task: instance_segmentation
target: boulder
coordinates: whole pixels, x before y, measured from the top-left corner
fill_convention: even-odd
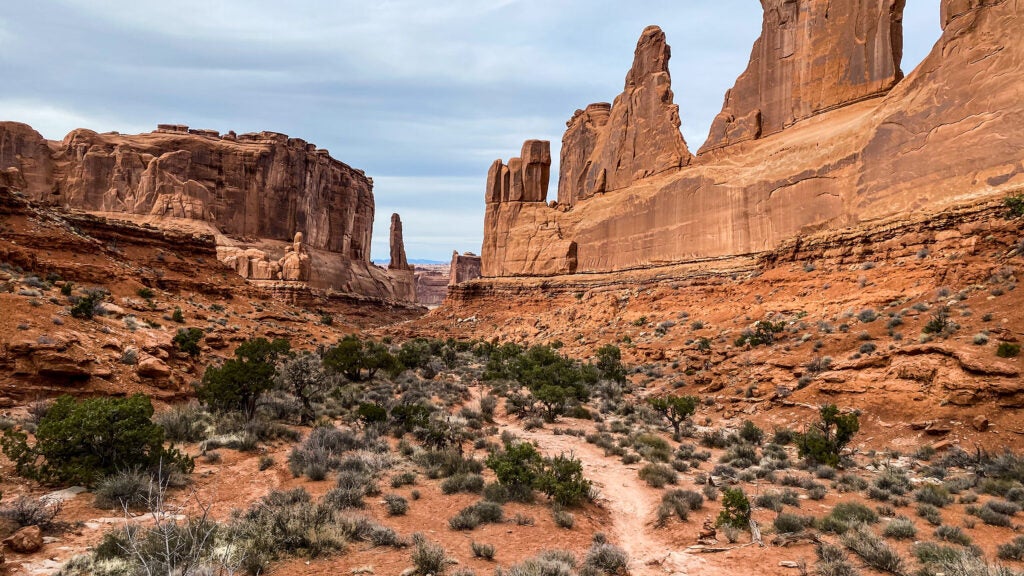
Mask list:
[[[155,357],[146,355],[139,360],[136,369],[137,374],[142,378],[155,379],[164,379],[169,377],[171,373],[171,369],[166,363]]]
[[[43,545],[43,539],[41,531],[38,526],[28,526],[21,529],[2,541],[7,547],[16,552],[24,554],[29,554],[38,551]]]

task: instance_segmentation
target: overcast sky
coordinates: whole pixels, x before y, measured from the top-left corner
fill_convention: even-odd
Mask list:
[[[358,0],[33,0],[29,2],[7,2],[0,14],[0,119],[27,122],[49,139],[59,139],[76,127],[136,134],[154,129],[157,123],[178,123],[236,133],[270,130],[301,138],[330,150],[334,157],[366,171],[375,181],[376,213],[373,258],[386,258],[390,213],[402,214],[408,258],[448,260],[452,250],[479,252],[482,239],[484,179],[491,161],[517,155],[524,139],[551,139],[555,159],[566,119],[590,102],[611,101],[622,89],[639,33],[650,23],[662,26],[672,47],[671,73],[685,138],[692,151],[700,147],[728,89],[745,66],[760,28],[761,10],[757,0],[633,0]],[[939,35],[939,0],[907,0],[904,69],[908,72],[925,56]],[[554,167],[549,199],[556,196],[558,167]]]

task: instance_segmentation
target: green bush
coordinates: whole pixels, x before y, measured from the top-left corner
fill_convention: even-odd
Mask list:
[[[601,374],[603,378],[620,383],[625,383],[626,379],[626,371],[621,362],[621,352],[619,348],[612,344],[607,344],[598,349],[596,353],[597,359],[596,367]]]
[[[735,342],[736,347],[741,347],[749,343],[751,347],[756,347],[760,345],[770,345],[774,343],[777,334],[783,331],[785,327],[785,323],[781,321],[774,323],[770,321],[760,320],[755,323],[753,329],[747,329]]]
[[[10,428],[0,441],[5,455],[12,460],[19,475],[47,482],[91,485],[99,479],[119,471],[136,468],[149,471],[180,469],[187,473],[193,469],[192,460],[172,447],[164,447],[164,429],[152,422],[153,408],[148,398],[138,394],[128,398],[99,397],[78,401],[67,395],[60,397],[38,424],[35,444],[29,447],[26,434]]]
[[[99,306],[107,295],[107,291],[97,288],[86,290],[84,296],[72,297],[72,302],[71,315],[76,318],[85,319],[92,319],[96,313]]]
[[[841,414],[835,404],[821,406],[820,412],[821,420],[813,425],[808,431],[798,436],[797,440],[798,454],[813,464],[825,464],[833,467],[838,466],[842,451],[859,429],[859,419],[855,413]]]
[[[997,356],[1003,358],[1009,358],[1018,356],[1020,352],[1020,345],[1008,342],[1000,342],[997,348],[996,353]]]
[[[485,462],[486,466],[494,471],[499,483],[509,490],[510,499],[529,499],[543,464],[543,459],[531,443],[517,442],[508,445],[502,450],[489,455]]]
[[[590,498],[591,482],[584,478],[581,460],[562,454],[556,457],[544,459],[542,468],[535,482],[535,488],[551,498],[556,504],[564,506],[575,506]]]
[[[446,551],[441,545],[427,541],[423,536],[418,534],[414,536],[414,549],[411,557],[415,570],[414,574],[417,576],[425,576],[432,575],[437,576],[443,574],[447,568],[448,560]]]
[[[182,311],[180,307],[175,307],[171,317],[173,321],[180,324],[186,322]]]
[[[743,529],[748,528],[751,515],[751,508],[749,500],[741,488],[723,488],[722,509],[717,519],[717,525],[721,526],[723,525]]]
[[[638,473],[639,477],[651,486],[655,488],[662,488],[667,484],[676,484],[678,480],[678,476],[674,469],[664,464],[656,464],[652,463],[644,466]]]
[[[275,385],[276,365],[277,358],[289,351],[290,345],[287,340],[279,339],[270,342],[263,338],[254,338],[240,345],[235,352],[235,358],[229,359],[220,367],[211,366],[206,369],[201,382],[196,388],[197,397],[215,411],[239,411],[249,419],[253,417],[262,395]]]
[[[342,375],[349,380],[355,382],[373,379],[378,371],[383,370],[394,373],[400,371],[401,366],[398,360],[393,356],[385,345],[371,341],[363,341],[354,335],[348,335],[341,340],[333,347],[327,350],[323,357],[323,363],[326,368]]]
[[[663,397],[649,398],[648,403],[653,409],[664,417],[672,426],[677,439],[680,434],[682,424],[695,413],[696,408],[699,403],[699,399],[694,396],[682,396],[668,395]]]
[[[1024,216],[1024,194],[1018,194],[1016,195],[1012,195],[1004,198],[1004,205],[1008,210],[1008,217],[1019,217]]]
[[[904,517],[900,517],[894,519],[887,524],[883,530],[883,535],[886,537],[901,540],[910,540],[916,538],[917,530],[912,520]]]
[[[199,355],[200,351],[199,343],[203,337],[203,330],[196,328],[180,328],[171,341],[177,349],[182,352],[194,357]]]

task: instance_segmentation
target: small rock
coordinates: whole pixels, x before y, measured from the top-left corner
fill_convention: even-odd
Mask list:
[[[40,528],[37,526],[29,526],[19,530],[3,541],[10,549],[20,553],[32,553],[38,551],[43,545],[43,540]]]
[[[86,492],[86,488],[81,486],[75,486],[46,494],[39,499],[50,502],[65,502],[75,498],[79,494]]]
[[[976,430],[980,432],[984,432],[988,430],[990,423],[987,417],[983,415],[977,415],[972,421],[972,425]]]
[[[780,567],[789,568],[799,568],[799,564],[797,562],[793,561],[780,561],[779,564]]]

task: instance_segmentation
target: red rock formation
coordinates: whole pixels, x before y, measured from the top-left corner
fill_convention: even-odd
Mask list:
[[[448,265],[418,265],[415,274],[417,303],[430,307],[440,306],[447,296],[449,281],[449,272]]]
[[[820,0],[761,0],[765,13],[761,35],[754,45],[749,65],[726,96],[723,110],[715,119],[701,153],[732,144],[773,134],[801,119],[887,92],[903,77],[899,64],[902,56],[902,17],[905,0],[850,0],[837,3]]]
[[[403,232],[401,219],[399,214],[395,213],[391,215],[390,240],[390,261],[388,266],[389,270],[412,270],[413,268],[408,263],[404,246]]]
[[[750,87],[749,101],[773,105],[732,108],[741,117],[760,109],[763,130],[759,139],[742,141],[696,157],[690,165],[637,181],[614,194],[591,196],[559,192],[575,204],[569,209],[553,209],[541,203],[488,203],[483,253],[483,276],[545,275],[613,271],[766,251],[797,235],[894,215],[938,210],[962,202],[999,197],[1024,186],[1024,44],[1019,38],[1024,7],[1020,2],[993,0],[944,0],[944,31],[931,53],[915,70],[880,97],[870,99],[896,82],[900,74],[886,64],[898,58],[899,2],[826,3],[822,0],[804,0],[767,6],[798,8],[795,33],[763,37],[754,51],[755,62],[737,85]],[[788,92],[751,71],[773,69],[761,60],[770,46],[791,37],[794,50],[786,66],[802,72],[785,76],[795,89]],[[575,122],[599,132],[594,109],[578,116]],[[765,31],[776,30],[781,12],[766,10]],[[825,4],[832,5],[827,22],[820,15]],[[845,46],[855,36],[873,41]],[[730,102],[740,103],[740,92],[733,91]],[[563,149],[563,158],[575,158],[572,150]],[[577,130],[586,152],[587,135]],[[839,48],[826,50],[830,38]]]
[[[568,129],[563,139],[558,203],[570,205],[594,194],[624,188],[641,179],[686,165],[690,160],[690,153],[680,132],[679,108],[674,103],[668,64],[671,52],[662,30],[655,25],[644,30],[637,45],[633,65],[626,78],[624,90],[610,107],[605,103],[592,104],[584,111],[578,111],[567,124]]]
[[[481,257],[469,252],[460,255],[457,251],[453,251],[452,260],[450,266],[450,278],[448,283],[449,287],[455,285],[481,277]]]
[[[220,255],[245,277],[258,280],[301,280],[319,288],[330,288],[374,297],[395,298],[393,280],[384,272],[369,263],[374,207],[372,181],[363,172],[331,158],[328,152],[304,141],[269,132],[222,137],[209,130],[190,130],[187,126],[161,125],[154,133],[131,136],[80,129],[72,132],[61,142],[48,142],[24,123],[0,122],[0,185],[19,190],[34,201],[93,212],[116,214],[164,227],[177,226],[217,234]]]
[[[390,255],[389,272],[395,279],[395,294],[397,299],[409,302],[417,302],[415,271],[413,266],[409,265],[406,257],[401,220],[399,214],[395,213],[391,216],[390,239]]]

